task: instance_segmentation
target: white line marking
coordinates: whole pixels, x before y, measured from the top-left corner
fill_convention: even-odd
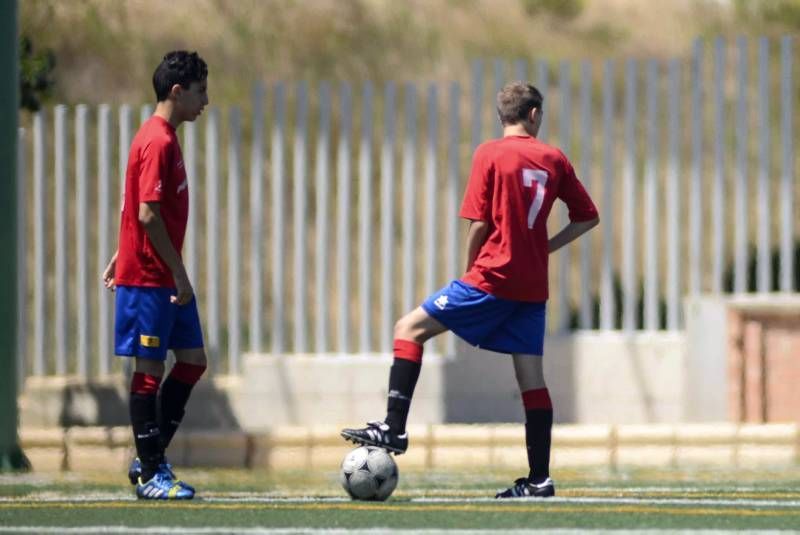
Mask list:
[[[713,498],[679,498],[650,496],[645,498],[627,497],[563,497],[541,498],[521,498],[498,500],[492,497],[412,497],[409,501],[413,503],[421,503],[484,504],[488,503],[505,504],[529,504],[533,503],[607,505],[663,505],[760,508],[800,508],[800,500]],[[264,495],[241,496],[197,497],[194,502],[213,504],[266,504],[321,503],[345,503],[353,501],[346,497],[329,497],[309,496],[287,497]],[[67,497],[49,495],[42,497],[31,496],[25,497],[0,497],[0,503],[20,505],[46,503],[97,503],[136,502],[135,496],[104,496],[100,495]],[[398,505],[406,500],[392,500]]]
[[[800,507],[800,500],[774,500],[740,499],[690,498],[664,498],[592,497],[563,497],[541,498],[530,497],[498,500],[494,498],[442,498],[433,497],[429,498],[413,498],[410,502],[419,503],[488,503],[509,504],[522,503],[597,504],[624,505],[652,505],[721,506],[785,508],[793,508]]]
[[[433,535],[446,535],[529,534],[531,530],[475,530],[441,529],[402,530],[388,528],[354,529],[282,528],[242,527],[238,526],[212,527],[189,527],[159,526],[143,527],[103,526],[92,525],[67,527],[53,526],[0,526],[0,533],[87,534],[178,534],[193,533],[207,535],[223,534],[270,535],[320,534],[331,535],[381,535],[390,531],[394,534]],[[547,530],[547,532],[562,535],[570,535],[620,533],[635,535],[643,534],[656,535],[664,532],[653,529],[609,529],[605,530],[556,528]],[[742,533],[734,530],[670,530],[671,533],[714,534]],[[779,530],[747,530],[752,534],[781,534]]]

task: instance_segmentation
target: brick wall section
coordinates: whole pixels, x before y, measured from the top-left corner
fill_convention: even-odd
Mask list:
[[[734,305],[729,308],[729,405],[730,419],[735,422],[800,422],[800,307],[771,307],[765,303],[757,306]]]

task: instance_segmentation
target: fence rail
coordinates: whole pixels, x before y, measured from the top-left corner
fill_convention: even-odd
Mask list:
[[[241,352],[304,353],[391,352],[393,320],[461,270],[464,229],[456,220],[472,150],[481,140],[500,134],[490,96],[507,79],[531,73],[545,95],[545,118],[540,137],[564,149],[601,210],[601,229],[551,258],[551,329],[682,329],[681,296],[703,292],[798,291],[796,184],[795,174],[793,40],[787,36],[779,40],[697,41],[688,59],[543,63],[476,60],[464,92],[461,82],[418,84],[285,83],[257,84],[246,107],[210,108],[201,120],[181,127],[191,206],[184,257],[201,304],[206,343],[216,372],[238,373]],[[60,106],[23,118],[19,151],[21,188],[19,233],[25,266],[23,282],[20,348],[24,374],[105,375],[118,369],[112,354],[112,297],[100,287],[100,275],[114,247],[126,160],[134,129],[132,106]],[[551,233],[568,220],[560,204],[551,220]],[[437,352],[453,352],[453,338],[433,342]],[[151,115],[152,105],[139,107],[139,123]]]

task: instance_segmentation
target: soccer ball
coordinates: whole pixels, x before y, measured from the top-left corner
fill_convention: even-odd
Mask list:
[[[340,475],[340,482],[347,493],[355,500],[369,500],[382,501],[387,499],[397,486],[399,475],[396,463],[386,450],[371,446],[361,446],[349,452],[342,461]]]

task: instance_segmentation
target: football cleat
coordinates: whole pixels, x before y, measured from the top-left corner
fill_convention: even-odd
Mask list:
[[[514,498],[542,497],[540,498],[552,497],[556,494],[552,479],[548,477],[540,483],[533,483],[527,478],[520,478],[516,480],[513,486],[501,492],[497,492],[495,499]]]
[[[408,432],[399,435],[394,433],[391,429],[388,424],[378,421],[372,421],[367,423],[367,427],[359,429],[344,429],[340,432],[342,437],[357,444],[378,447],[397,454],[402,454],[408,449]]]
[[[137,485],[142,473],[142,466],[139,458],[135,457],[129,466],[128,477],[132,485]],[[160,470],[164,470],[168,473],[175,483],[189,490],[194,493],[195,492],[195,488],[187,483],[178,479],[172,469],[172,465],[165,458],[163,463],[159,465]]]
[[[166,470],[159,470],[149,481],[143,482],[139,477],[136,488],[136,494],[138,499],[163,500],[188,500],[194,497],[195,492],[180,485],[174,481]]]

